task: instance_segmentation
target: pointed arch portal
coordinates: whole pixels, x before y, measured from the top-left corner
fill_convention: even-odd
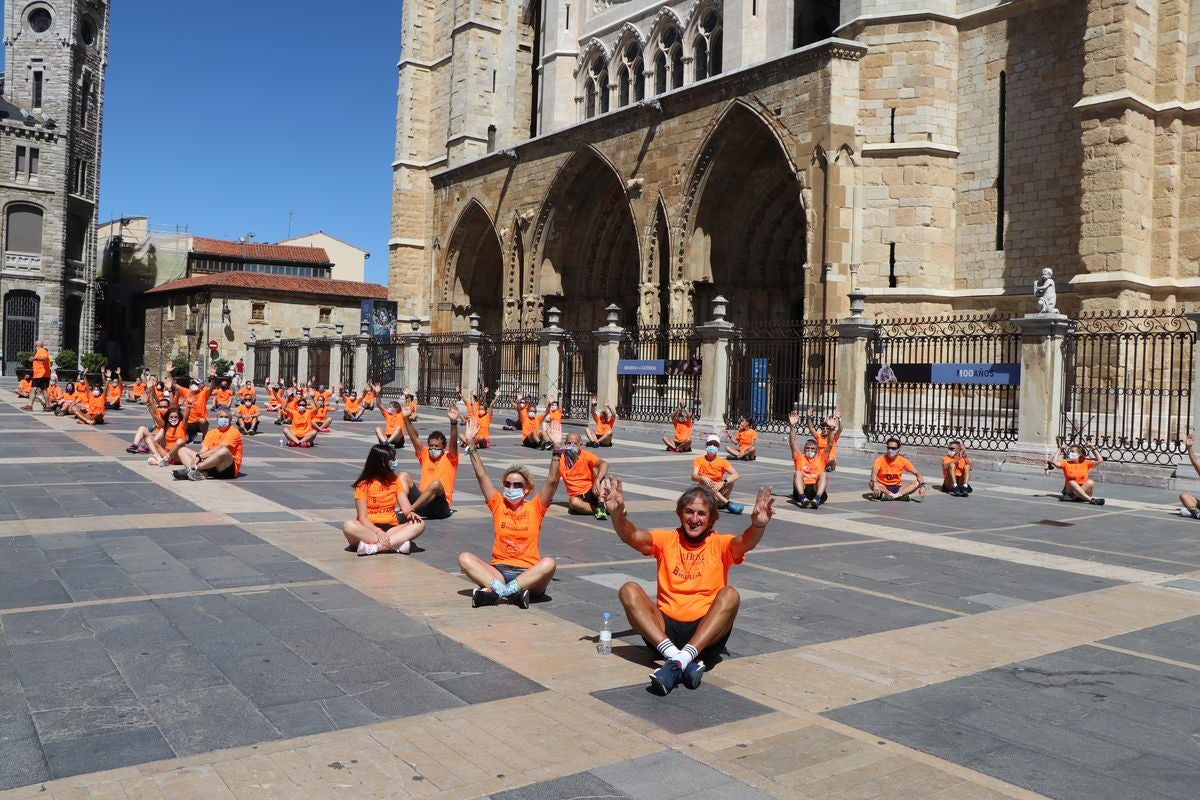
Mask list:
[[[484,330],[497,330],[501,327],[502,303],[503,259],[500,241],[491,218],[477,201],[472,200],[460,217],[449,240],[444,270],[441,297],[437,308],[439,329],[445,331],[466,330],[469,326],[469,315],[473,313],[480,315],[480,327]]]

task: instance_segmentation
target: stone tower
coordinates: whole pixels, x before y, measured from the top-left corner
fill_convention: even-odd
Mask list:
[[[0,171],[6,177],[0,188],[4,251],[1,280],[4,364],[10,371],[18,351],[27,349],[35,338],[44,339],[53,353],[63,348],[89,352],[95,339],[95,240],[109,13],[109,5],[101,0],[5,0],[5,79],[0,111]]]

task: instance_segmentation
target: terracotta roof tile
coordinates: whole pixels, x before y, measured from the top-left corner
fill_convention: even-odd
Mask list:
[[[248,243],[201,237],[192,237],[191,253],[220,256],[254,261],[311,263],[330,264],[329,256],[323,248],[306,246]]]
[[[148,290],[144,294],[157,294],[201,288],[241,288],[293,293],[350,297],[361,299],[388,299],[387,287],[379,284],[351,281],[297,277],[242,271],[206,274],[170,281]]]

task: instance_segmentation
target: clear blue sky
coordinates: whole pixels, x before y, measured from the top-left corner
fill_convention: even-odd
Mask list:
[[[149,216],[154,224],[186,225],[193,234],[235,239],[252,230],[261,243],[288,238],[288,211],[295,211],[293,231],[295,235],[321,230],[371,252],[366,280],[386,283],[400,29],[401,0],[373,0],[345,5],[314,0],[211,0],[200,4],[169,0],[112,0],[99,215],[102,221],[121,216]]]

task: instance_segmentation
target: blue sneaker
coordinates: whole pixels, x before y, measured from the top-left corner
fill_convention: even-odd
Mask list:
[[[704,662],[699,660],[692,660],[684,670],[681,679],[684,686],[690,690],[695,690],[700,686],[705,668]]]
[[[729,512],[733,514],[738,515],[742,514],[744,510],[744,506],[741,504],[733,502],[729,502],[726,507]]]
[[[683,669],[679,661],[673,659],[665,662],[664,665],[650,674],[650,689],[652,693],[661,696],[665,696],[671,692],[679,682],[683,674]]]

